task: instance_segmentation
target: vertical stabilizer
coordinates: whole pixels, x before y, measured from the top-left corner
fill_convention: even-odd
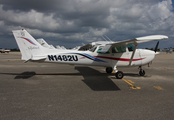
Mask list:
[[[43,57],[44,53],[44,48],[32,37],[26,30],[22,29],[23,30],[16,30],[12,31],[17,43],[22,55],[22,60],[27,60],[25,61],[32,60],[39,60],[45,58]]]

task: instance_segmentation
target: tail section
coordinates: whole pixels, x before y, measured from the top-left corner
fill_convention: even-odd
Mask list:
[[[46,48],[53,49],[55,49],[55,47],[51,45],[50,45],[42,38],[38,39],[36,39],[39,44]]]
[[[39,60],[47,58],[44,55],[44,48],[29,34],[26,30],[22,29],[23,30],[16,30],[12,31],[17,43],[22,55],[22,60],[27,60],[25,61],[32,60]]]

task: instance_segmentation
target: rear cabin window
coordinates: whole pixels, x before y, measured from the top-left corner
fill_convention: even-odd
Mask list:
[[[117,47],[112,47],[112,53],[121,53],[126,52],[126,47],[124,46],[119,46]]]

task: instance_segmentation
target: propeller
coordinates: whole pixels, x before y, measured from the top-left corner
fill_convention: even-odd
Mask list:
[[[155,51],[156,54],[158,48],[159,42],[159,40],[156,45],[154,52]]]

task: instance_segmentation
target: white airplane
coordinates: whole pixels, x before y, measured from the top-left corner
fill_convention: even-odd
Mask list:
[[[99,66],[106,67],[106,72],[108,73],[112,73],[113,69],[116,73],[115,74],[116,78],[121,79],[122,79],[124,75],[122,71],[118,71],[116,67],[126,67],[139,66],[140,68],[139,75],[144,76],[146,71],[142,70],[141,66],[150,63],[154,58],[157,53],[153,51],[144,49],[137,49],[137,44],[151,41],[168,39],[168,37],[163,35],[155,35],[143,37],[136,38],[128,40],[117,42],[110,42],[106,41],[100,42],[96,42],[96,43],[92,49],[85,51],[69,50],[65,50],[51,49],[44,47],[35,40],[26,30],[22,29],[23,30],[16,30],[12,31],[17,43],[22,55],[22,60],[25,60],[25,62],[31,61],[36,62],[41,62],[60,63],[73,64],[73,65],[77,64],[78,65]],[[156,48],[155,47],[156,50],[158,45],[158,41]]]
[[[1,54],[2,53],[6,53],[4,52],[9,53],[10,51],[11,50],[0,49]]]

